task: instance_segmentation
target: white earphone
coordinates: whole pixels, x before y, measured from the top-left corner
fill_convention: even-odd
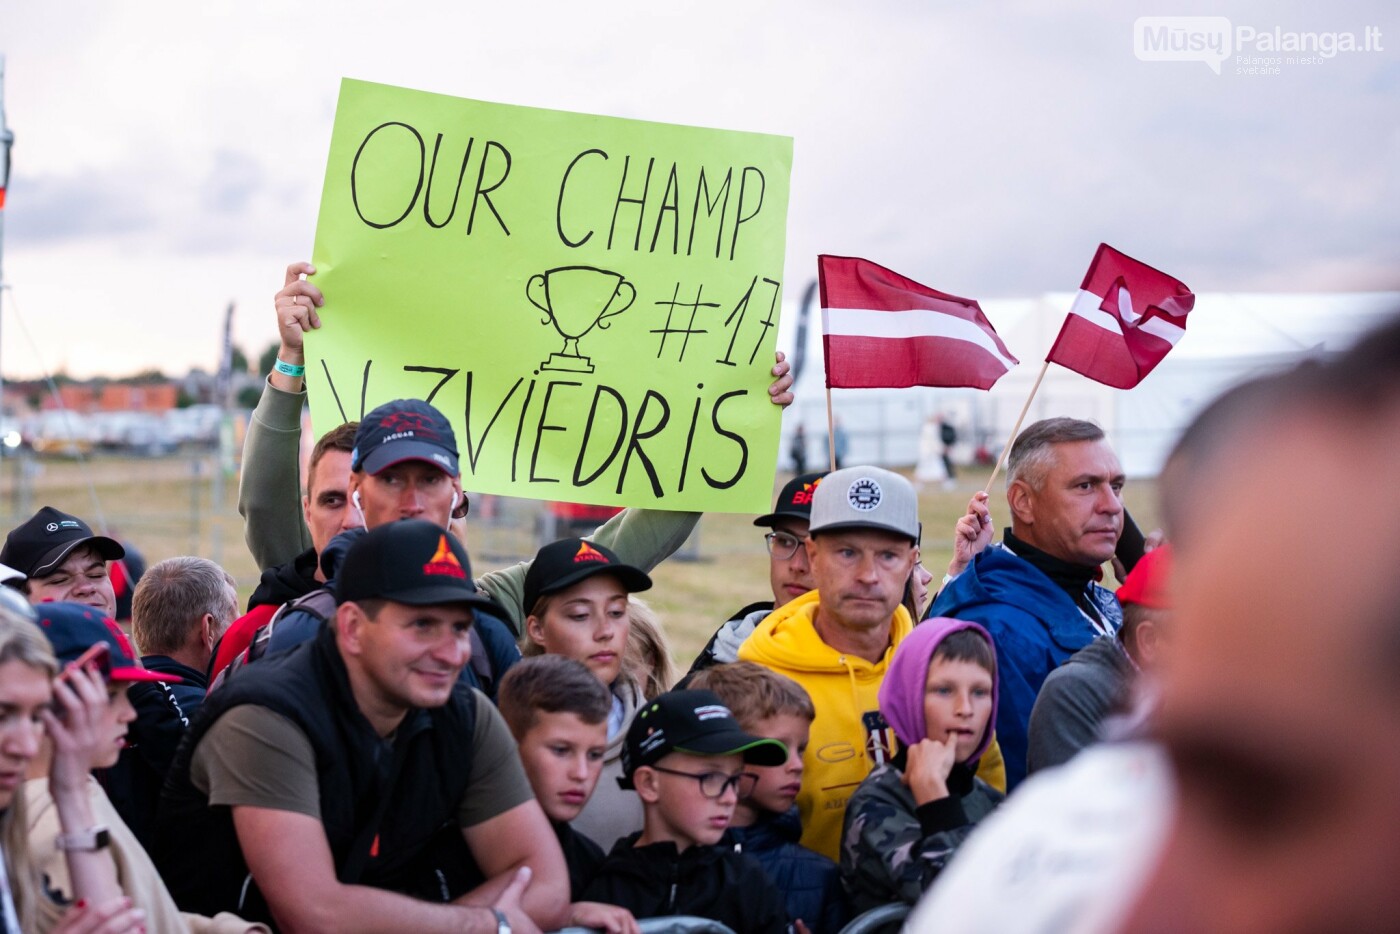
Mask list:
[[[364,523],[365,519],[361,502],[359,490],[354,490],[351,495],[351,501],[354,507],[360,514],[361,522]],[[449,508],[449,512],[455,511],[458,505],[462,502],[464,498],[463,494],[454,489],[452,495],[452,500]]]

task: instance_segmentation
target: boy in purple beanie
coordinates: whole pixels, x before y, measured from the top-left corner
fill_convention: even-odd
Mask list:
[[[914,904],[977,824],[1005,797],[975,775],[978,760],[990,745],[998,694],[995,647],[988,632],[975,622],[936,617],[918,625],[898,646],[879,692],[879,709],[899,740],[901,749],[892,762],[876,768],[860,785],[847,806],[840,857],[842,878],[858,912],[896,901]]]

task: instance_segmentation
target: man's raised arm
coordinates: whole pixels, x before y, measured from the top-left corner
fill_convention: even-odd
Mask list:
[[[306,398],[303,375],[296,372],[304,366],[303,332],[320,327],[320,319],[316,309],[325,302],[319,289],[301,276],[316,271],[310,263],[293,263],[287,267],[284,287],[274,297],[280,341],[277,359],[250,421],[244,445],[238,507],[245,522],[245,540],[259,568],[267,568],[288,562],[313,545],[302,513],[300,470],[301,412]]]

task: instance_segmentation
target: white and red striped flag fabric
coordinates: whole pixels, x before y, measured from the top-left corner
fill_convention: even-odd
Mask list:
[[[989,388],[1018,361],[1007,349],[975,301],[944,294],[861,258],[820,255],[818,260],[827,383],[829,388],[902,388],[914,386]]]
[[[1185,333],[1187,315],[1193,307],[1195,296],[1182,282],[1105,244],[1100,244],[1061,330],[1046,359],[1062,365],[1099,382],[1120,389],[1132,389],[1153,370]]]

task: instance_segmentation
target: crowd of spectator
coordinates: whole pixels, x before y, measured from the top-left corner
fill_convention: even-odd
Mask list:
[[[529,562],[476,572],[460,535],[469,512],[452,424],[428,402],[395,399],[317,440],[304,478],[299,463],[304,331],[317,327],[324,297],[296,263],[275,300],[282,347],[248,431],[239,499],[249,549],[265,571],[246,608],[225,570],[198,555],[165,559],[142,572],[121,625],[112,571],[127,549],[74,516],[47,505],[6,535],[0,566],[0,931],[87,934],[138,931],[550,931],[574,927],[632,934],[645,919],[698,915],[736,931],[835,934],[864,912],[903,904],[915,931],[1375,931],[1400,928],[1400,830],[1395,559],[1400,557],[1400,322],[1374,333],[1337,359],[1251,380],[1209,406],[1179,441],[1160,483],[1167,529],[1125,549],[1124,469],[1098,425],[1060,416],[1030,424],[1010,446],[1005,501],[976,493],[954,529],[922,529],[916,487],[900,473],[864,464],[793,476],[761,518],[772,589],[731,614],[695,660],[673,658],[661,621],[640,596],[700,516],[628,508],[585,537],[548,542]],[[923,535],[952,536],[955,555],[940,583],[920,563]],[[788,404],[792,380],[780,355],[773,369],[772,402]],[[1339,546],[1359,503],[1379,520]],[[998,538],[991,512],[1004,507],[1010,523]]]

